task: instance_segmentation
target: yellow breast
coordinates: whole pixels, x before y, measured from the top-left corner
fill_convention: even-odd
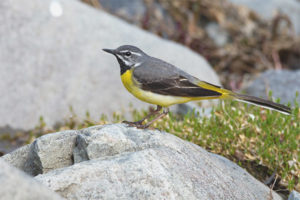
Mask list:
[[[131,93],[137,98],[148,103],[158,105],[165,107],[175,104],[184,103],[193,100],[192,98],[188,97],[181,97],[165,95],[158,94],[148,91],[143,90],[138,87],[139,83],[135,80],[134,79],[132,73],[132,69],[127,71],[121,75],[121,79],[126,89]]]

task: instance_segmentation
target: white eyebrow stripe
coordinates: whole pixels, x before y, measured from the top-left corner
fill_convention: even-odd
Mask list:
[[[133,54],[138,55],[136,56],[141,56],[141,54],[136,52],[130,52]]]
[[[122,53],[130,52],[135,55],[140,56],[142,55],[139,53],[128,50],[119,51]]]

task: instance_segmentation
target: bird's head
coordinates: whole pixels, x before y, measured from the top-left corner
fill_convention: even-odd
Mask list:
[[[145,59],[148,56],[143,51],[138,48],[134,46],[128,45],[125,45],[121,46],[116,49],[103,49],[104,51],[109,53],[115,55],[120,65],[121,69],[121,74],[122,72],[122,68],[127,69],[125,70],[132,68],[132,67],[136,67],[143,63]]]

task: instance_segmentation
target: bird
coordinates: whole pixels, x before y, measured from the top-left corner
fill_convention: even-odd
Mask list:
[[[232,91],[199,79],[193,76],[169,63],[157,58],[152,57],[137,47],[130,45],[123,45],[115,49],[104,49],[102,50],[115,56],[120,66],[120,73],[122,82],[126,89],[134,96],[142,101],[152,104],[157,105],[157,108],[151,112],[144,118],[135,122],[123,121],[123,123],[142,129],[148,128],[155,121],[165,116],[169,113],[169,106],[176,104],[180,104],[193,101],[208,99],[233,99],[269,109],[275,110],[287,115],[291,113],[291,109],[287,106],[257,97],[237,93]],[[147,118],[148,120],[151,116],[155,116],[152,120],[146,123],[144,123]]]

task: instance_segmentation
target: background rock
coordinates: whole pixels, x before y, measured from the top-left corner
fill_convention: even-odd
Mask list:
[[[190,50],[173,42],[164,40],[142,30],[101,11],[95,9],[78,1],[67,0],[55,5],[61,9],[59,15],[50,7],[52,1],[48,0],[41,1],[35,0],[17,2],[13,0],[0,1],[0,36],[0,71],[0,91],[2,95],[0,102],[0,127],[7,125],[14,129],[32,129],[38,122],[39,117],[43,116],[47,125],[52,126],[57,122],[62,122],[64,118],[71,117],[69,107],[72,106],[74,111],[80,118],[84,118],[87,111],[89,111],[92,119],[98,120],[102,113],[111,115],[115,111],[127,110],[130,102],[137,108],[147,108],[148,104],[141,102],[133,97],[124,89],[119,76],[119,67],[115,58],[103,52],[101,48],[115,48],[124,44],[130,44],[138,46],[150,55],[161,58],[180,67],[186,71],[206,81],[219,85],[218,77],[205,60]]]
[[[170,134],[156,130],[141,130],[121,124],[97,126],[73,132],[76,137],[76,141],[68,136],[73,131],[50,134],[41,139],[47,148],[47,139],[55,149],[62,142],[56,139],[58,134],[70,139],[70,143],[74,143],[73,153],[75,164],[69,163],[69,166],[57,166],[56,162],[60,155],[55,159],[51,156],[34,157],[31,162],[39,160],[43,163],[49,163],[50,171],[43,171],[34,178],[68,199],[245,199],[268,199],[270,195],[270,189],[258,181],[237,165],[222,157],[208,152],[196,145],[180,139]],[[273,199],[282,199],[276,193],[272,192]],[[37,154],[37,148],[29,148],[31,152]],[[49,148],[48,152],[55,152]],[[9,162],[6,158],[9,154],[3,157]],[[36,140],[31,146],[38,142]]]
[[[36,181],[24,173],[10,166],[2,160],[0,158],[0,199],[3,200],[42,200],[40,199],[47,200],[61,200],[62,198],[58,195],[51,191],[47,188]]]
[[[266,1],[256,0],[229,0],[232,2],[237,4],[244,5],[252,9],[259,14],[264,17],[268,19],[272,18],[276,13],[277,12],[279,12],[289,16],[290,19],[297,34],[300,35],[300,20],[299,22],[300,14],[300,2],[297,0],[288,0],[290,1],[282,0],[270,0]]]
[[[135,0],[112,0],[108,1],[104,0],[99,0],[100,3],[102,7],[112,13],[121,17],[124,17],[130,20],[135,21],[140,21],[142,18],[146,13],[146,6],[144,2],[145,1]]]
[[[260,75],[260,76],[247,86],[245,88],[246,93],[255,96],[259,97],[268,98],[268,91],[272,90],[272,96],[276,98],[280,98],[280,102],[286,104],[290,101],[293,105],[296,96],[296,92],[300,93],[300,70],[291,71],[287,70],[282,70],[278,71],[274,70],[268,70]],[[298,96],[297,100],[300,104],[300,96]]]
[[[300,193],[296,192],[297,191],[292,191],[289,196],[288,199],[289,200],[300,200]]]

